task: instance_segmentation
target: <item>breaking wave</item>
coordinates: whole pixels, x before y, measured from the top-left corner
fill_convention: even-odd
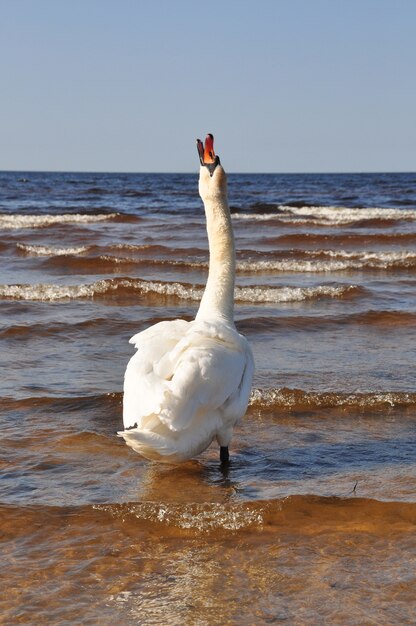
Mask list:
[[[284,272],[304,272],[313,273],[352,270],[379,269],[383,270],[394,269],[410,269],[416,267],[416,253],[410,251],[388,252],[355,252],[324,250],[313,251],[301,250],[303,251],[293,251],[293,254],[298,254],[305,257],[310,257],[310,259],[294,259],[247,261],[238,261],[237,267],[240,271],[249,272],[265,272],[269,271]]]
[[[182,504],[151,502],[141,502],[137,503],[93,505],[95,509],[108,512],[115,517],[128,517],[143,521],[175,527],[181,529],[207,532],[219,530],[234,531],[248,529],[253,526],[263,525],[264,519],[264,509],[258,505],[244,504],[224,505],[224,503]]]
[[[373,232],[367,233],[359,232],[329,233],[298,232],[281,235],[263,238],[263,244],[274,245],[285,245],[294,246],[298,245],[329,246],[336,248],[347,245],[358,245],[362,247],[377,244],[381,245],[390,244],[410,244],[416,242],[416,233],[410,232]]]
[[[0,229],[13,229],[36,228],[40,228],[52,225],[67,224],[91,224],[110,220],[130,218],[130,216],[123,216],[118,213],[92,214],[68,214],[54,215],[50,214],[38,215],[6,214],[0,214]]]
[[[284,528],[290,532],[293,528],[306,530],[310,526],[316,532],[316,520],[319,520],[321,530],[333,527],[340,524],[347,530],[361,527],[364,522],[373,529],[380,529],[387,525],[390,528],[396,524],[411,531],[416,520],[416,507],[413,503],[401,502],[385,502],[368,498],[303,495],[292,495],[274,500],[259,500],[250,502],[238,501],[230,503],[181,504],[157,502],[136,502],[117,504],[101,504],[93,505],[93,509],[107,513],[116,518],[147,525],[166,527],[200,533],[250,531],[260,529]]]
[[[308,392],[300,389],[278,388],[276,389],[253,389],[250,399],[250,406],[257,409],[277,409],[289,412],[334,408],[350,411],[385,411],[386,409],[416,407],[416,393],[389,392],[352,393],[330,392]]]
[[[36,256],[56,256],[77,255],[85,253],[89,248],[88,246],[61,247],[55,246],[32,245],[17,243],[16,245],[17,249],[24,253],[24,254]]]
[[[412,209],[405,210],[399,209],[375,208],[353,208],[330,206],[303,206],[299,207],[283,205],[276,205],[274,213],[268,208],[267,212],[262,213],[254,212],[241,212],[233,213],[233,219],[266,220],[273,220],[277,219],[283,222],[287,221],[299,223],[306,223],[330,225],[342,225],[365,221],[389,221],[416,220],[416,210]]]
[[[141,279],[121,278],[99,280],[88,284],[75,285],[33,284],[0,285],[0,298],[8,298],[22,300],[32,300],[50,301],[81,298],[90,298],[116,294],[127,296],[136,294],[172,297],[184,300],[199,301],[202,297],[205,287],[175,282],[146,281]],[[235,287],[235,299],[240,302],[263,303],[296,302],[321,298],[335,298],[354,297],[364,293],[364,289],[354,285],[320,285],[311,287],[269,287],[265,286],[251,287]]]
[[[315,250],[293,249],[291,250],[277,250],[266,253],[261,253],[251,250],[241,250],[237,264],[237,271],[241,273],[293,272],[304,273],[320,273],[353,270],[390,270],[411,269],[416,267],[416,253],[408,250],[394,251],[376,251],[372,252],[336,250]],[[125,251],[143,253],[147,256],[118,256],[111,254],[104,254],[85,256],[85,252],[99,252],[112,250],[118,246],[81,246],[65,247],[16,243],[17,250],[25,255],[50,257],[49,265],[54,265],[54,257],[75,257],[66,259],[67,268],[94,273],[106,272],[114,267],[122,265],[130,265],[154,267],[169,267],[181,269],[208,269],[208,261],[200,258],[207,252],[196,248],[190,250],[164,247],[165,246],[131,246]],[[158,258],[149,258],[148,253],[162,255]],[[199,255],[199,258],[192,259],[192,255]],[[184,258],[178,258],[180,254]]]
[[[41,523],[47,527],[62,526],[62,519],[70,518],[75,526],[108,529],[109,520],[118,520],[129,535],[139,529],[160,533],[163,538],[167,530],[170,537],[188,535],[214,535],[218,537],[245,533],[272,532],[278,530],[298,534],[303,531],[313,536],[316,532],[333,531],[349,533],[362,530],[364,524],[366,532],[389,533],[396,528],[403,532],[413,533],[416,520],[416,506],[413,502],[393,501],[382,501],[370,498],[308,495],[292,495],[272,500],[238,501],[215,503],[190,503],[154,502],[150,501],[62,506],[35,505],[22,507],[11,504],[2,504],[0,512],[8,526],[19,512],[20,526],[35,527]]]
[[[401,392],[391,391],[347,393],[341,392],[314,392],[301,389],[282,387],[284,388],[254,388],[251,393],[249,404],[250,409],[257,410],[279,410],[275,419],[279,419],[279,415],[291,413],[329,409],[336,409],[338,413],[355,411],[360,412],[384,412],[395,409],[403,410],[409,409],[413,412],[416,406],[416,392]],[[56,397],[50,396],[30,397],[19,399],[4,397],[0,398],[0,410],[46,410],[51,412],[58,411],[84,411],[88,409],[116,411],[121,407],[123,394],[119,392],[109,392],[104,394],[80,396]]]

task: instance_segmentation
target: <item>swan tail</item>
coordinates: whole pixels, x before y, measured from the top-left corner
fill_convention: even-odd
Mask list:
[[[183,459],[178,458],[178,452],[174,445],[175,442],[170,442],[165,438],[153,432],[133,428],[117,432],[133,450],[148,459],[152,460],[156,460],[160,462],[173,463],[178,462]]]
[[[132,428],[124,431],[119,431],[118,435],[123,438],[128,446],[147,459],[170,464],[180,463],[189,460],[208,446],[212,439],[208,442],[190,443],[186,446],[184,442],[178,442],[177,440],[162,436],[151,431]]]
[[[133,450],[148,459],[166,463],[178,463],[186,461],[197,455],[207,448],[216,436],[220,427],[219,413],[213,412],[208,419],[205,415],[195,422],[192,427],[178,433],[172,431],[159,421],[159,415],[148,416],[145,427],[137,426],[117,432]]]

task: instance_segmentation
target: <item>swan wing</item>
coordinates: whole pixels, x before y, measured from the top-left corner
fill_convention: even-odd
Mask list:
[[[128,429],[136,426],[141,427],[143,417],[159,412],[161,403],[163,399],[167,381],[173,373],[168,371],[162,372],[164,363],[168,363],[166,357],[177,345],[187,332],[190,322],[183,320],[173,320],[160,322],[133,336],[130,341],[137,349],[136,353],[132,356],[127,366],[124,379],[123,414],[124,427]]]
[[[253,355],[248,341],[240,334],[241,341],[245,350],[245,367],[239,386],[230,396],[224,406],[224,417],[226,422],[234,424],[243,417],[246,411],[251,393],[252,383],[255,368]]]
[[[146,349],[150,344],[154,349],[159,343],[161,348],[166,350],[166,346],[173,341],[175,343],[183,337],[189,328],[190,323],[182,319],[175,319],[177,320],[165,321],[161,321],[134,335],[128,342],[132,344],[138,349]]]
[[[155,417],[173,433],[185,430],[204,420],[204,432],[208,426],[213,433],[223,425],[222,417],[232,424],[244,413],[247,404],[253,370],[253,361],[247,341],[232,328],[221,323],[175,321],[171,322],[162,322],[135,336],[132,340],[139,349],[128,364],[125,377],[124,410],[124,428],[136,426],[145,430],[150,429]]]
[[[213,419],[212,430],[222,426],[223,409],[226,417],[233,420],[237,410],[242,406],[245,411],[244,398],[246,387],[251,385],[252,372],[248,361],[247,344],[246,340],[234,330],[222,324],[200,323],[195,322],[186,335],[168,355],[169,365],[164,364],[163,370],[173,373],[166,386],[160,407],[159,418],[172,432],[180,431],[190,428],[192,424],[199,422],[202,417],[207,421]],[[228,411],[226,406],[232,399]],[[242,386],[246,373],[246,383]]]

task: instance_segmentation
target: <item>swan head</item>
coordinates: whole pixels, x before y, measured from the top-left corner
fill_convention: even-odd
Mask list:
[[[227,184],[225,172],[221,165],[219,157],[214,151],[214,139],[212,134],[208,134],[205,140],[205,146],[200,139],[197,139],[197,147],[201,165],[200,169],[199,186],[199,192],[202,199],[212,199],[222,197],[226,197],[227,191]]]

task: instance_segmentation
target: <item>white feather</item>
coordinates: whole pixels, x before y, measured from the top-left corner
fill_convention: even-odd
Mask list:
[[[248,341],[234,329],[222,322],[211,323],[192,321],[175,320],[171,322],[162,322],[132,338],[138,350],[129,363],[125,374],[124,393],[124,431],[120,433],[129,445],[146,457],[169,461],[180,461],[194,456],[207,447],[216,436],[222,445],[228,445],[233,426],[244,413],[249,399],[254,364]]]

